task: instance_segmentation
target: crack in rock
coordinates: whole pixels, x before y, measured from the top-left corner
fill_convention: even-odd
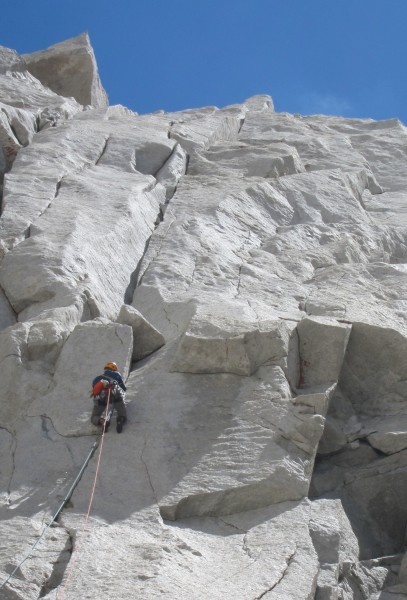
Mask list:
[[[241,277],[243,266],[243,261],[239,267],[238,274],[238,279],[236,289],[235,299],[236,297],[237,299],[240,293],[241,281]]]
[[[243,539],[242,545],[243,551],[247,554],[249,558],[253,559],[255,563],[258,560],[254,556],[247,543],[247,536],[249,532],[245,530],[241,529],[235,525],[227,521],[223,518],[220,518],[219,521],[232,528],[238,532],[240,534],[244,536]]]
[[[232,523],[231,523],[227,521],[223,518],[219,518],[219,521],[230,527],[234,529],[240,533],[244,535],[248,534],[247,530],[245,530],[241,529]]]
[[[237,135],[239,135],[244,125],[246,118],[247,117],[242,117],[240,120],[240,125],[238,130]]]
[[[272,586],[264,591],[261,595],[257,596],[254,600],[260,600],[265,596],[272,591],[279,585],[286,575],[288,570],[290,567],[295,558],[295,556],[297,552],[297,545],[291,555],[289,555],[286,559],[286,566],[277,582]]]
[[[247,262],[242,256],[241,258],[241,262],[239,266],[238,273],[236,288],[235,298],[238,298],[239,294],[240,294],[242,270],[244,266]],[[245,246],[247,246],[250,242],[251,234],[250,230],[247,235],[245,237],[240,248],[236,251],[237,256],[244,252]]]
[[[2,292],[6,301],[7,301],[9,307],[12,313],[13,313],[17,322],[18,319],[18,314],[11,302],[8,296],[7,292],[3,286],[0,286],[0,292]],[[11,354],[10,354],[6,356],[11,356]],[[0,257],[0,261],[1,263],[1,259]]]
[[[148,252],[150,244],[156,230],[162,226],[165,222],[165,216],[167,208],[175,194],[175,190],[171,197],[166,199],[164,211],[162,205],[159,206],[159,209],[154,222],[154,228],[151,229],[151,234],[146,240],[143,252],[134,270],[130,276],[130,280],[124,295],[124,304],[131,304],[136,288],[141,284],[143,276],[151,263],[146,267],[141,275],[140,274],[144,260]],[[166,232],[167,233],[173,222],[171,222]],[[160,251],[155,255],[157,256]]]
[[[42,598],[48,595],[52,591],[56,589],[61,585],[72,556],[74,545],[74,535],[65,527],[63,527],[67,535],[67,538],[65,544],[56,560],[52,564],[52,570],[50,576],[43,582],[38,599]]]
[[[110,139],[110,135],[108,135],[105,139],[102,147],[101,152],[99,156],[95,162],[95,166],[97,166],[103,157],[107,149],[108,143]]]
[[[51,417],[45,414],[40,415],[27,415],[31,418],[35,418],[40,417],[41,419],[41,429],[45,438],[50,441],[54,443],[55,442],[50,435],[50,429],[47,424],[49,422],[53,431],[60,437],[64,439],[71,437],[69,436],[65,436],[58,431],[55,426],[53,422]],[[70,455],[72,450],[69,449]]]
[[[52,441],[53,441],[51,437],[49,435],[49,430],[47,424],[47,419],[46,415],[41,415],[41,428],[43,435],[47,440]]]
[[[145,433],[144,438],[144,444],[140,457],[142,463],[143,463],[149,482],[152,493],[156,503],[158,506],[158,499],[153,485],[152,482],[147,463],[144,459],[144,453],[146,449],[147,445],[147,437]]]
[[[174,321],[169,317],[165,304],[162,304],[163,311],[168,322],[171,327],[172,327],[174,324],[180,334],[181,331],[181,328],[179,324],[175,321]]]
[[[121,345],[125,345],[125,343],[123,339],[120,335],[119,332],[118,332],[116,327],[115,326],[114,331],[115,335],[119,340],[121,344]]]
[[[143,261],[147,253],[154,230],[152,230],[151,234],[146,240],[143,252],[138,262],[136,267],[130,276],[130,280],[124,295],[124,304],[131,304],[136,288],[141,284],[140,272]],[[157,228],[158,224],[154,227]]]
[[[17,438],[16,434],[5,427],[0,426],[0,428],[8,433],[11,437],[10,445],[11,467],[11,473],[8,480],[6,492],[7,496],[7,500],[6,501],[9,506],[12,504],[11,497],[11,488],[16,468],[16,464],[15,459],[17,447]]]
[[[243,550],[247,555],[247,556],[255,562],[258,560],[253,554],[247,542],[247,537],[248,533],[246,533],[245,537],[244,535],[242,546]]]
[[[140,271],[138,277],[137,287],[141,285],[144,275],[148,269],[160,254],[165,241],[166,237],[162,236],[162,241],[159,247],[152,258],[143,270],[142,268],[143,266],[142,261],[140,261]],[[174,215],[171,210],[166,211],[164,220],[160,224],[159,222],[160,228],[160,233],[166,225],[167,228],[165,234],[167,235],[169,230],[173,224],[176,220]],[[172,217],[172,220],[169,220],[167,216],[169,213]],[[146,255],[142,257],[144,261]]]

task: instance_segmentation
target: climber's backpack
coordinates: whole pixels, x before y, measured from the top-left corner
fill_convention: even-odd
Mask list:
[[[95,398],[104,398],[106,395],[106,390],[108,387],[110,383],[110,381],[106,379],[100,379],[93,387],[92,392],[92,396]]]

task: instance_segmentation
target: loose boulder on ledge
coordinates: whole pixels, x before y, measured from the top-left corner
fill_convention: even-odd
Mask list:
[[[133,350],[132,357],[133,361],[141,360],[157,350],[165,344],[165,340],[161,333],[152,325],[148,322],[138,310],[131,306],[127,305],[123,305],[118,315],[117,322],[123,324],[131,326],[133,333]]]

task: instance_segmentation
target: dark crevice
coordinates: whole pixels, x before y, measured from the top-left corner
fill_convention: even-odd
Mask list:
[[[62,178],[57,182],[56,187],[54,198],[54,200],[58,197],[62,183],[62,179],[64,178]],[[48,208],[51,206],[51,203],[49,203]]]
[[[166,198],[165,203],[160,205],[154,224],[154,228],[149,237],[146,241],[142,255],[139,260],[136,267],[130,277],[129,285],[127,287],[124,296],[124,304],[131,304],[135,290],[141,283],[140,272],[144,259],[148,251],[151,239],[156,229],[163,223],[166,210],[169,204],[176,193],[179,181],[187,174],[190,160],[189,154],[184,150],[186,154],[185,172],[179,178],[170,197]],[[169,157],[168,157],[157,171],[155,175],[156,176],[161,168],[170,160],[178,144],[174,148]]]
[[[0,430],[1,429],[5,431],[11,436],[10,445],[11,469],[11,473],[7,485],[6,494],[7,492],[7,504],[10,505],[11,503],[11,488],[12,482],[14,475],[16,466],[15,461],[15,456],[17,448],[17,438],[15,434],[11,431],[5,427],[0,426]]]
[[[190,161],[190,155],[189,153],[185,151],[186,153],[186,160],[185,171],[184,176],[188,174],[189,165]]]
[[[105,141],[100,154],[98,158],[95,163],[95,166],[97,166],[104,155],[107,149],[108,143],[110,139],[110,136],[108,136],[105,140]]]
[[[43,582],[40,592],[39,598],[42,598],[49,594],[49,592],[59,587],[62,582],[73,551],[73,535],[67,530],[65,530],[68,535],[66,542],[57,559],[54,563],[50,577]]]
[[[4,173],[0,171],[0,217],[3,212],[3,203],[4,185]],[[2,161],[1,158],[1,154],[0,156],[0,165]],[[2,149],[0,146],[0,153],[2,153]]]
[[[62,434],[56,429],[52,420],[49,416],[45,414],[39,415],[32,415],[28,414],[27,417],[31,419],[41,418],[41,425],[42,433],[49,441],[53,441],[49,434],[50,433],[50,429],[47,422],[49,422],[54,432],[59,436],[64,439],[68,439],[72,436]]]
[[[180,177],[173,189],[172,194],[168,197],[166,199],[165,204],[160,207],[160,212],[162,215],[161,222],[163,221],[165,212],[170,202],[175,195],[177,191],[180,180],[187,175],[190,161],[190,156],[187,152],[186,154],[185,171],[183,175],[181,176]]]
[[[340,458],[345,452],[349,451],[350,447],[350,442],[348,447],[340,448],[340,449],[327,453],[320,454],[318,453],[315,460],[315,467],[316,469],[319,465],[323,465],[328,460],[336,458]],[[385,458],[388,456],[383,453],[372,447],[366,439],[361,437],[362,438],[355,438],[361,447],[363,445],[368,446],[372,449],[378,458]]]
[[[177,124],[177,122],[175,121],[171,121],[170,124],[169,128],[167,132],[167,137],[170,139],[172,139],[172,130],[173,126]]]
[[[164,213],[163,206],[160,206],[160,209],[155,222],[155,229],[164,219]]]
[[[235,298],[238,298],[240,293],[241,282],[241,278],[243,266],[243,261],[242,263],[239,267],[238,274],[237,280],[238,279],[236,287],[236,291]]]
[[[53,200],[54,201],[55,201],[59,195],[62,184],[62,179],[64,178],[61,178],[56,184],[54,197],[52,202],[51,201],[50,201],[44,209],[35,219],[24,232],[24,238],[25,240],[31,237],[32,233],[31,228],[47,211],[52,205]]]
[[[394,430],[391,424],[389,430],[382,428],[386,413],[386,400],[391,407],[392,398],[403,381],[403,364],[397,356],[405,354],[396,332],[371,326],[354,324],[343,363],[337,388],[330,401],[324,434],[321,438],[314,467],[309,496],[315,500],[320,499],[340,500],[359,544],[361,560],[370,560],[404,551],[406,542],[407,510],[404,499],[407,492],[407,474],[403,460],[397,457],[407,454],[406,447],[399,450],[391,434]],[[394,370],[393,376],[397,383],[380,379],[389,375],[385,364],[378,373],[375,365],[382,346],[387,348],[382,360],[387,360]],[[383,437],[379,439],[378,445],[384,444],[381,449],[373,446],[366,437],[376,432],[376,423],[380,423]],[[368,422],[374,418],[374,426],[369,428]],[[377,390],[383,388],[383,394]]]
[[[45,415],[41,415],[41,428],[43,437],[44,437],[48,440],[53,441],[49,434],[49,430],[47,420],[47,416]],[[52,420],[50,419],[49,419],[50,421]]]
[[[98,306],[96,301],[92,296],[89,290],[85,289],[83,293],[85,297],[84,309],[81,321],[82,322],[89,320],[93,320],[101,316],[101,313]]]
[[[180,176],[180,178],[184,176],[187,173],[189,161],[189,155],[186,149],[183,148],[181,144],[178,141],[173,148],[170,155],[164,160],[163,164],[159,167],[154,175],[154,177],[156,177],[161,169],[169,162],[177,150],[178,146],[179,147],[185,152],[186,163],[185,161],[185,169],[184,173]]]
[[[20,140],[18,136],[17,132],[14,126],[13,126],[11,121],[9,121],[9,125],[12,132],[17,141],[20,145],[22,148],[24,145]]]
[[[136,287],[140,284],[139,279],[140,270],[145,256],[148,250],[152,235],[152,234],[147,238],[142,255],[137,264],[136,269],[132,273],[130,277],[130,281],[128,286],[126,289],[124,297],[124,303],[131,305],[133,297]],[[159,219],[156,223],[154,230],[158,227],[161,222]]]
[[[154,178],[156,179],[158,174],[163,167],[170,161],[173,156],[175,151],[176,151],[177,145],[178,144],[175,144],[170,153],[163,161],[161,165],[156,169],[154,173],[151,173]]]
[[[239,135],[244,125],[245,121],[245,117],[242,117],[240,120],[240,124],[237,135]]]
[[[166,198],[165,204],[160,205],[151,235],[147,238],[141,258],[139,260],[135,269],[131,274],[129,284],[125,291],[124,300],[124,304],[131,304],[135,290],[141,283],[142,277],[139,279],[141,267],[148,250],[154,231],[163,223],[166,210],[177,190],[177,184],[170,198]],[[189,162],[189,156],[187,153],[186,158],[185,172],[182,178],[187,173]]]
[[[366,587],[369,571],[373,571],[378,568],[387,570],[387,574],[381,586],[381,590],[386,590],[389,586],[393,586],[399,584],[398,574],[404,554],[389,555],[375,559],[350,563],[344,563],[340,565],[338,583],[341,589],[346,583],[347,589],[351,588],[354,600],[369,600],[373,591],[371,588],[368,592]],[[360,575],[361,571],[367,578],[363,579]],[[374,573],[371,578],[374,582]],[[399,598],[398,594],[395,598]]]
[[[247,532],[248,534],[247,530],[244,530],[229,522],[225,520],[225,517],[219,517],[219,521],[239,532],[241,534],[245,536],[246,536]]]
[[[9,298],[5,289],[5,288],[0,286],[0,289],[4,296],[4,297],[8,303],[9,307],[15,316],[16,322],[18,321],[18,313],[14,308],[14,307]]]
[[[146,449],[147,445],[147,439],[145,434],[144,439],[144,443],[142,451],[140,457],[142,463],[143,463],[149,483],[153,496],[157,505],[158,505],[158,500],[151,478],[147,464],[144,459],[144,453]]]
[[[164,236],[162,236],[162,240],[160,245],[155,252],[153,256],[149,260],[148,264],[144,265],[144,268],[140,276],[141,267],[143,264],[144,256],[139,269],[137,285],[136,288],[142,284],[143,278],[147,270],[161,252],[162,247],[164,243]],[[164,235],[167,235],[175,220],[175,219],[169,221],[164,219],[159,225],[166,226],[167,228]],[[168,319],[168,320],[170,324],[170,320]]]

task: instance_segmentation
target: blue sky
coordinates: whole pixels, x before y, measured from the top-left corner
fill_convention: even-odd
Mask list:
[[[379,119],[397,117],[407,124],[407,34],[407,0],[73,0],[16,0],[1,7],[0,44],[15,49],[21,53],[36,51],[85,31],[89,32],[98,62],[101,77],[112,104],[121,103],[141,113],[162,109],[173,110],[211,105],[221,106],[241,102],[251,95],[263,93],[272,95],[277,110],[305,114],[320,113]]]

